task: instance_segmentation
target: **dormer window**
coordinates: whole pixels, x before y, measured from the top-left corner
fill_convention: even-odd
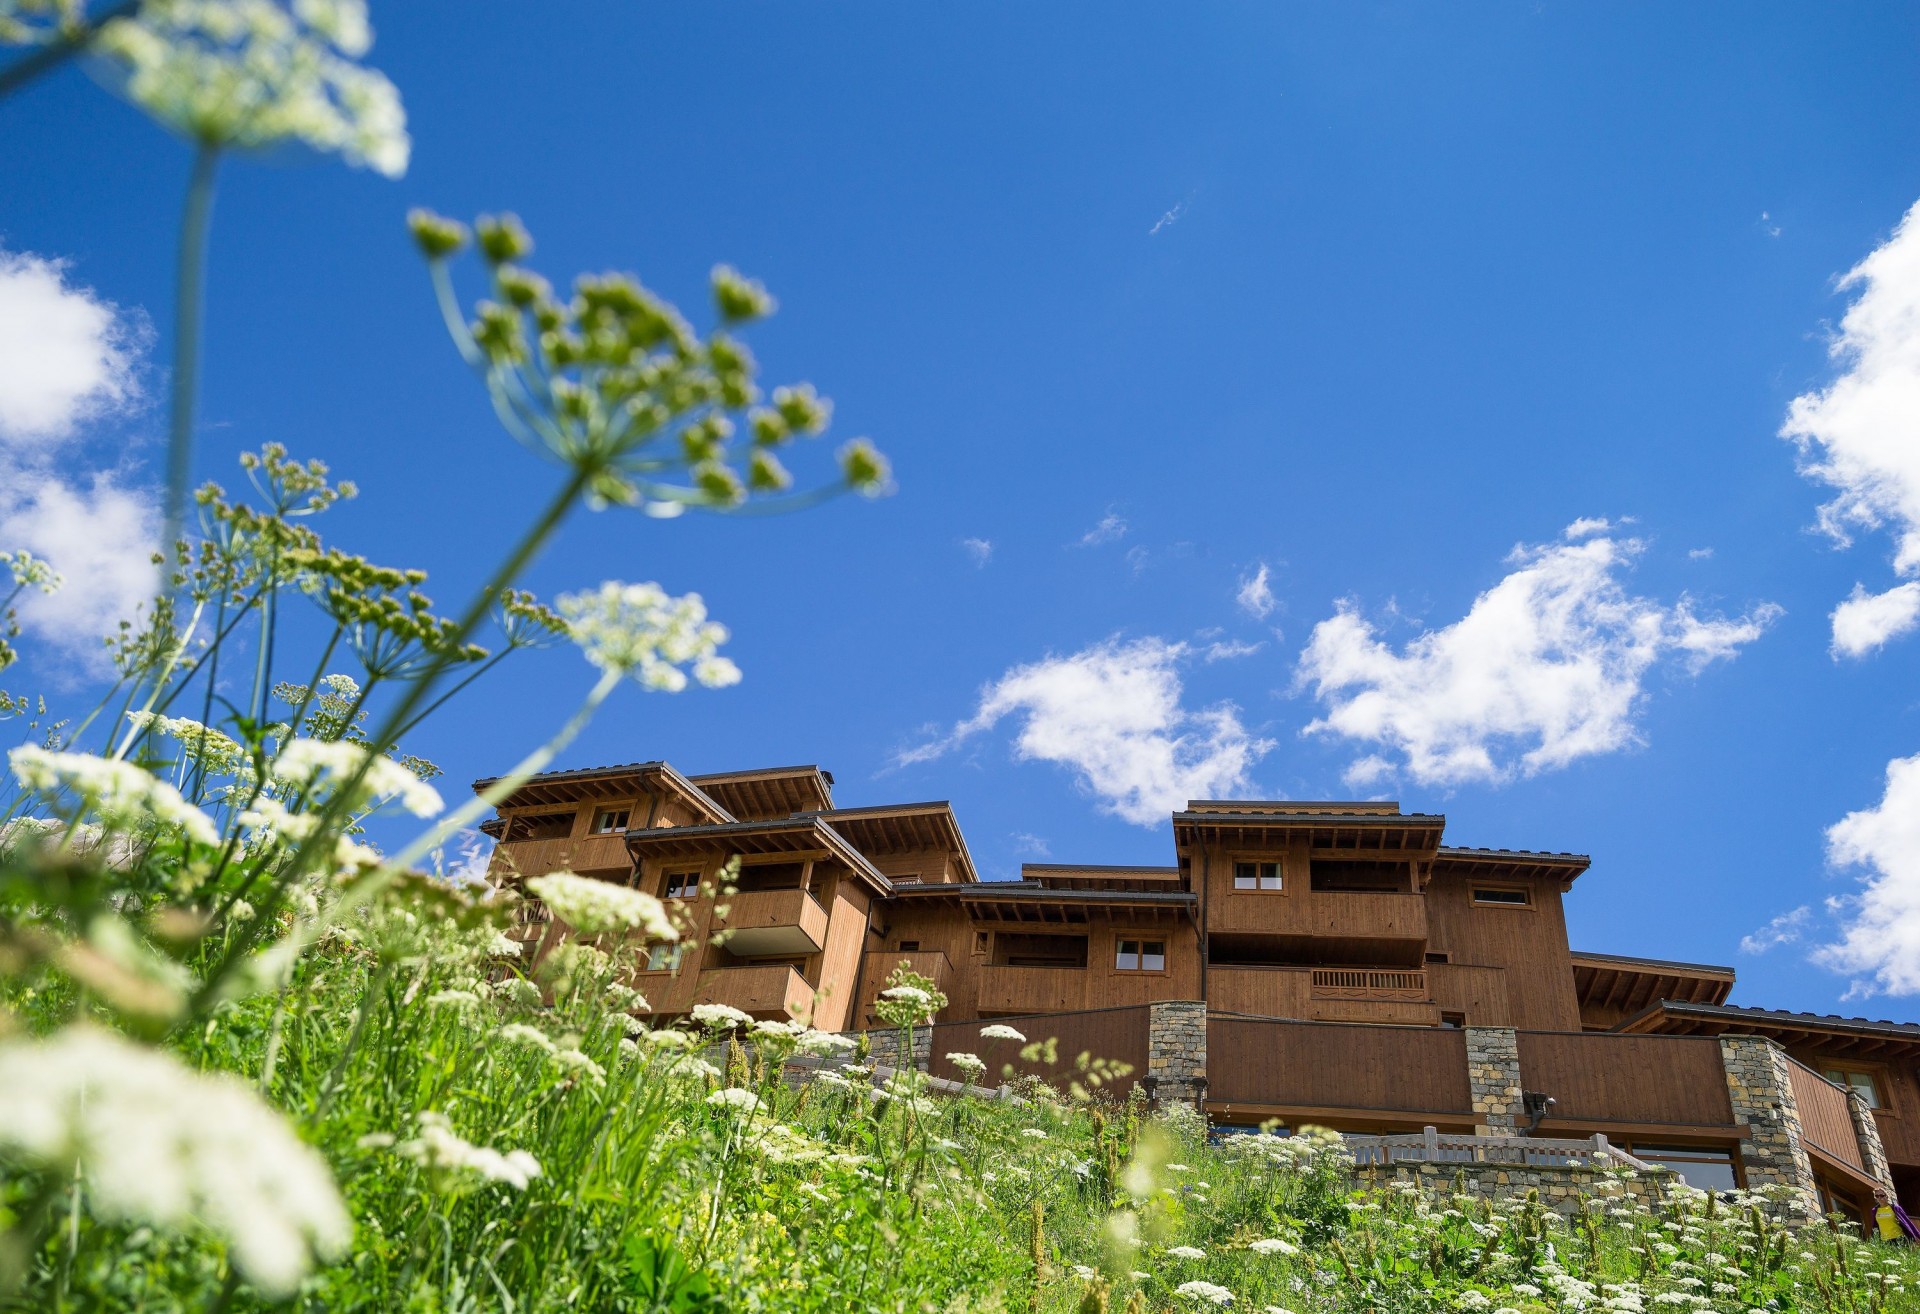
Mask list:
[[[1234,889],[1242,891],[1277,891],[1282,889],[1281,865],[1276,862],[1235,861],[1234,866]]]
[[[610,834],[623,832],[628,828],[629,809],[600,809],[596,815],[594,825],[594,834]]]

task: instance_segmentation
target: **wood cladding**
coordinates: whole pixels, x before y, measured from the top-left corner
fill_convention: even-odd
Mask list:
[[[983,1081],[996,1084],[1013,1075],[1036,1075],[1065,1090],[1074,1082],[1092,1088],[1087,1075],[1093,1059],[1126,1065],[1128,1072],[1117,1080],[1097,1086],[1101,1093],[1123,1098],[1147,1072],[1150,1010],[1143,1005],[1055,1016],[1044,1014],[1015,1015],[996,1020],[1026,1036],[1026,1044],[991,1040],[980,1035],[981,1022],[938,1024],[931,1028],[931,1075],[958,1080],[962,1074],[946,1057],[955,1052],[974,1053],[989,1064]],[[1045,1048],[1050,1041],[1054,1058],[1022,1059],[1020,1051],[1036,1046]]]
[[[1472,1109],[1467,1074],[1465,1035],[1459,1030],[1283,1021],[1213,1016],[1208,1020],[1208,1101],[1262,1106],[1394,1111],[1471,1119]]]
[[[1529,1031],[1518,1032],[1519,1063],[1525,1089],[1550,1095],[1557,1102],[1541,1129],[1549,1134],[1561,1123],[1630,1123],[1726,1127],[1734,1120],[1718,1042],[1710,1038]]]
[[[1804,1141],[1831,1157],[1856,1169],[1862,1169],[1863,1163],[1849,1111],[1846,1092],[1803,1064],[1789,1058],[1789,1080],[1799,1113]]]

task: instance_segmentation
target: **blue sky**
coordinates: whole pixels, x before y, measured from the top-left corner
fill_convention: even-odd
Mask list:
[[[571,765],[665,757],[689,772],[817,761],[847,804],[950,798],[989,876],[1031,859],[1171,862],[1169,829],[1128,819],[1195,782],[1262,797],[1390,796],[1448,817],[1451,842],[1591,853],[1568,907],[1576,947],[1737,965],[1736,1002],[1913,1018],[1910,996],[1841,1001],[1853,981],[1920,989],[1920,875],[1912,847],[1920,778],[1889,793],[1888,766],[1920,753],[1915,634],[1836,658],[1830,614],[1858,583],[1905,606],[1895,554],[1920,492],[1896,405],[1821,416],[1818,434],[1883,459],[1850,548],[1818,530],[1820,508],[1848,490],[1804,475],[1780,431],[1794,399],[1845,379],[1828,349],[1857,296],[1836,280],[1889,241],[1920,190],[1911,8],[1765,5],[658,6],[611,0],[565,8],[375,4],[375,64],[401,88],[415,152],[400,182],[315,159],[237,160],[225,167],[215,221],[198,473],[232,481],[232,455],[271,439],[328,461],[365,493],[328,517],[332,538],[379,561],[425,567],[449,606],[504,549],[558,474],[509,442],[445,338],[401,220],[408,206],[519,212],[549,276],[623,267],[698,312],[709,267],[726,260],[768,283],[782,310],[750,336],[769,380],[808,379],[836,400],[836,436],[871,435],[895,461],[895,496],[757,522],[582,513],[529,578],[547,596],[614,577],[703,592],[747,678],[732,690],[622,695],[566,757]],[[73,68],[1,105],[0,249],[66,263],[59,276],[134,325],[124,357],[150,398],[164,396],[172,246],[188,151]],[[576,653],[550,650],[505,667],[412,744],[461,782],[502,769],[551,730],[591,679]],[[62,479],[105,467],[130,506],[158,468],[161,410],[118,401],[58,445]],[[1920,287],[1896,243],[1855,343],[1897,404],[1920,342],[1900,329]],[[87,675],[72,604],[29,632],[39,682],[78,705]],[[1803,906],[1790,941],[1753,954],[1740,941]],[[1839,842],[1867,865],[1832,869],[1827,829],[1858,812]],[[1850,971],[1807,961],[1854,927]]]

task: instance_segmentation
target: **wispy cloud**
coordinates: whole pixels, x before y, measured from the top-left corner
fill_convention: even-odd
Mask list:
[[[1264,619],[1272,613],[1277,605],[1270,583],[1271,572],[1269,566],[1263,561],[1253,574],[1242,578],[1235,596],[1238,606],[1256,619]]]
[[[1863,976],[1856,983],[1856,993],[1884,992],[1897,995],[1920,994],[1920,755],[1889,762],[1882,799],[1875,807],[1850,813],[1826,832],[1828,862],[1837,869],[1863,869],[1862,887],[1857,896],[1830,901],[1828,906],[1842,918],[1842,938],[1817,950],[1814,961],[1835,970]]]
[[[968,537],[960,540],[960,545],[971,558],[976,566],[984,568],[990,562],[994,548],[993,542],[984,538]]]
[[[1348,783],[1367,786],[1401,770],[1422,784],[1499,783],[1626,747],[1639,740],[1636,722],[1645,678],[1658,661],[1670,659],[1695,672],[1758,638],[1782,612],[1769,603],[1735,619],[1701,618],[1685,594],[1670,606],[1627,594],[1620,576],[1644,550],[1643,542],[1604,535],[1590,519],[1569,527],[1570,542],[1516,547],[1507,560],[1513,571],[1475,599],[1464,618],[1393,650],[1349,598],[1315,627],[1299,663],[1298,677],[1328,708],[1304,733],[1347,739],[1375,750],[1348,768]]]
[[[1800,941],[1813,912],[1809,905],[1803,905],[1773,918],[1764,926],[1742,938],[1739,945],[1741,952],[1751,954],[1762,954],[1774,948]]]
[[[1712,559],[1715,549],[1709,546],[1688,550],[1688,559],[1697,561]]]
[[[1010,837],[1013,850],[1019,856],[1043,858],[1051,856],[1050,846],[1044,837],[1025,832],[1014,832]]]
[[[1265,646],[1265,642],[1216,641],[1201,650],[1202,659],[1209,664],[1224,660],[1231,660],[1253,655],[1261,651]]]
[[[1920,412],[1920,204],[1915,204],[1886,242],[1874,250],[1840,281],[1840,288],[1857,292],[1829,349],[1841,372],[1829,387],[1795,397],[1780,433],[1798,446],[1801,473],[1834,489],[1836,495],[1819,509],[1818,524],[1838,546],[1849,546],[1854,532],[1885,530],[1893,539],[1892,569],[1897,577],[1920,578],[1920,441],[1915,440],[1912,416]],[[1833,614],[1835,654],[1871,651],[1894,633],[1875,640],[1865,627],[1869,614],[1857,604],[1867,593],[1863,586]],[[1885,604],[1875,614],[1884,619],[1897,613],[1895,604]],[[1845,622],[1856,627],[1844,641],[1838,627]]]
[[[898,755],[897,765],[929,761],[1010,718],[1018,723],[1012,749],[1017,759],[1051,762],[1068,768],[1101,810],[1141,826],[1158,826],[1190,798],[1224,797],[1248,786],[1248,770],[1275,745],[1248,732],[1231,703],[1201,708],[1184,707],[1180,665],[1189,656],[1186,645],[1151,637],[1128,641],[1113,639],[1065,656],[1053,656],[1011,669],[983,690],[976,712],[943,738]]]
[[[1087,547],[1100,546],[1115,542],[1125,536],[1129,530],[1128,522],[1115,510],[1110,508],[1100,521],[1092,528],[1082,535],[1076,546]]]
[[[1194,193],[1190,193],[1164,213],[1149,230],[1149,235],[1154,236],[1178,222],[1186,213],[1194,197]]]
[[[1771,238],[1779,238],[1783,232],[1782,227],[1771,218],[1770,212],[1762,211],[1757,222],[1758,226],[1765,235]]]

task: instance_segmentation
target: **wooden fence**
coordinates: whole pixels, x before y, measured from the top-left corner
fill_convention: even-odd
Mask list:
[[[1551,1096],[1555,1101],[1548,1121],[1650,1123],[1681,1126],[1730,1127],[1734,1120],[1718,1041],[1710,1037],[1521,1031],[1516,1036],[1524,1088]]]
[[[1215,1013],[1208,1020],[1208,1100],[1254,1106],[1398,1111],[1472,1116],[1464,1031],[1430,1027],[1362,1025],[1262,1018]]]

